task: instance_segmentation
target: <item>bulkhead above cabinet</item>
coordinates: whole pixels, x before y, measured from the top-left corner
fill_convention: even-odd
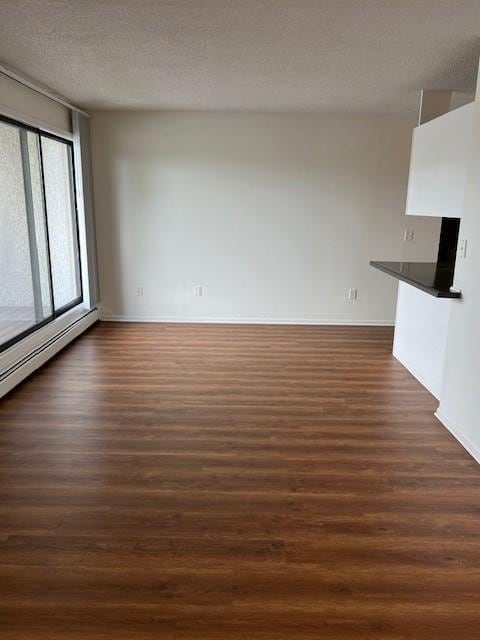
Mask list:
[[[414,129],[412,144],[406,211],[407,215],[446,217],[461,217],[464,199],[468,162],[472,140],[473,121],[475,104],[472,102],[422,124]]]

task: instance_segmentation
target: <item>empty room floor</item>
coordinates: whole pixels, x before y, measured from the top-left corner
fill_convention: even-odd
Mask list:
[[[391,356],[392,328],[382,327],[250,326],[122,324],[106,323],[97,325],[0,402],[0,637],[4,640],[151,640],[279,640],[288,639],[477,640],[480,590],[480,468],[433,416],[437,401]]]

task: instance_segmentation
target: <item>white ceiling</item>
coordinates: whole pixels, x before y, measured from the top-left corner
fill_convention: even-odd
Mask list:
[[[0,61],[36,79],[81,106],[89,108],[125,108],[179,110],[327,111],[355,111],[377,113],[414,113],[418,104],[417,91],[422,88],[448,88],[465,89],[473,86],[479,51],[480,0],[0,0]]]

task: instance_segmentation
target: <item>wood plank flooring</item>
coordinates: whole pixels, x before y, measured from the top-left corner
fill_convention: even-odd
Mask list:
[[[363,327],[163,325],[102,323],[96,326],[0,403],[0,639],[5,640],[407,640],[478,640],[480,636],[480,474],[479,467],[432,415],[437,403],[391,355],[392,329]]]

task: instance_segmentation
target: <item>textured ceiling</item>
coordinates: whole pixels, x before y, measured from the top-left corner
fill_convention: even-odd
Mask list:
[[[472,88],[479,54],[480,0],[0,0],[0,61],[40,81],[77,104],[89,108],[125,108],[178,110],[329,111],[354,111],[378,113],[411,113],[417,109],[419,88]]]

